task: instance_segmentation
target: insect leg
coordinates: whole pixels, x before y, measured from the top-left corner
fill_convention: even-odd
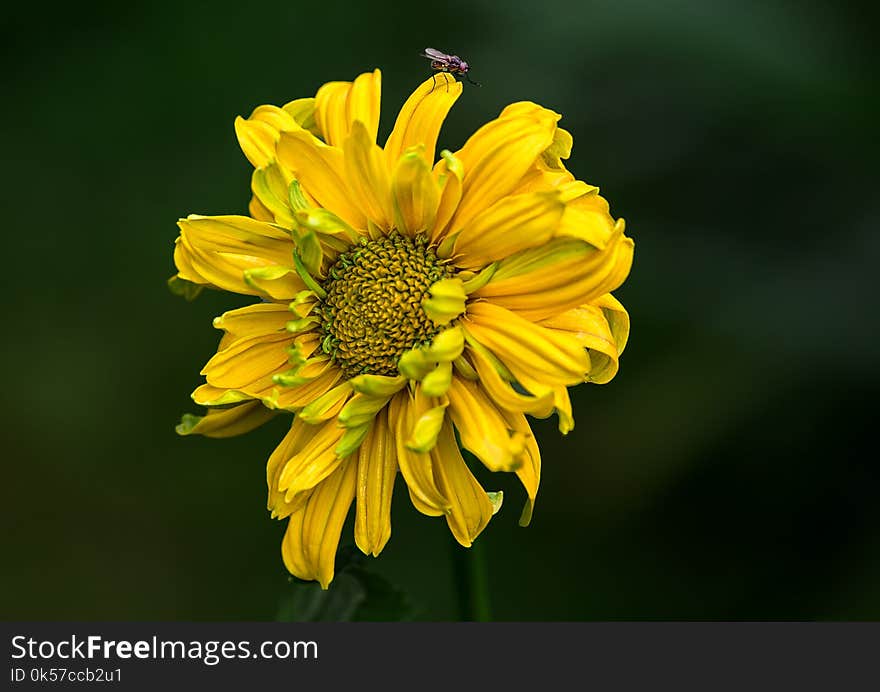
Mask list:
[[[464,75],[469,83],[479,87],[481,84],[472,80],[467,72],[465,75]]]

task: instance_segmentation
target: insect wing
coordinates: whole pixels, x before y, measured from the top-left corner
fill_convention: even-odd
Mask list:
[[[451,56],[440,51],[432,48],[426,48],[422,55],[422,56],[427,58],[441,63],[445,65],[449,65]]]

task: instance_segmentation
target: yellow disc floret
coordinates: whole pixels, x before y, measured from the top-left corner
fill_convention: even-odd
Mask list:
[[[321,306],[324,351],[331,355],[347,377],[365,374],[393,376],[398,374],[397,363],[403,353],[417,346],[429,343],[441,329],[425,315],[421,304],[432,284],[451,275],[451,269],[437,257],[434,250],[423,236],[412,238],[393,232],[386,237],[364,241],[338,257],[322,285],[327,295]]]

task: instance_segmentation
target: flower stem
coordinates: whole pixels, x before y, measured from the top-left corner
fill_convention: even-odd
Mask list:
[[[487,622],[491,621],[491,615],[488,578],[488,565],[483,543],[479,541],[474,543],[470,549],[464,548],[453,539],[451,544],[453,575],[459,608],[460,617],[461,621]]]

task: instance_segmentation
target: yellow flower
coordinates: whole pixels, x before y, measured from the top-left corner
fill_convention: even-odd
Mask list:
[[[295,576],[330,584],[341,530],[353,500],[356,506],[355,542],[364,553],[378,555],[389,539],[392,490],[399,470],[415,507],[428,516],[444,516],[457,542],[469,547],[501,505],[501,494],[485,492],[464,462],[459,443],[492,471],[516,472],[528,497],[520,523],[528,524],[539,483],[540,453],[525,416],[558,415],[561,433],[574,427],[567,387],[583,382],[606,383],[615,375],[629,329],[628,314],[612,294],[630,271],[634,245],[596,188],[576,179],[563,167],[573,145],[570,134],[557,126],[560,115],[530,102],[513,103],[480,129],[457,152],[434,154],[440,126],[463,87],[444,73],[423,82],[404,104],[384,147],[376,145],[380,105],[380,71],[346,82],[328,82],[315,95],[280,107],[262,106],[234,124],[240,145],[254,167],[250,216],[190,216],[179,223],[172,288],[190,298],[203,286],[259,297],[255,304],[225,313],[213,323],[224,332],[217,351],[201,371],[207,382],[194,391],[193,400],[209,409],[205,417],[185,416],[177,432],[222,437],[248,432],[281,410],[295,413],[289,431],[267,461],[268,505],[273,517],[289,520],[281,551],[285,565]]]

